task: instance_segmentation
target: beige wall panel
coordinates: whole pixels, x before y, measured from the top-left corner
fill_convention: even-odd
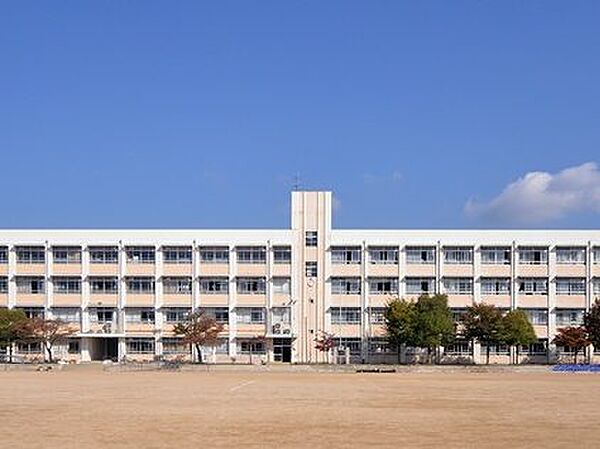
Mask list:
[[[518,276],[523,277],[548,277],[548,265],[532,265],[520,264],[517,268],[517,272]]]
[[[511,277],[511,265],[481,265],[480,274],[481,277]]]
[[[511,299],[510,295],[486,295],[481,297],[481,303],[489,304],[501,308],[510,308],[511,303]]]
[[[398,295],[369,295],[369,307],[385,307],[388,303],[398,297],[396,296]]]
[[[556,295],[556,308],[579,308],[583,309],[586,305],[586,300],[585,295]]]
[[[224,277],[222,276],[229,277],[229,264],[200,264],[199,269],[201,276],[219,276]]]
[[[473,277],[473,264],[466,265],[460,264],[444,264],[442,268],[442,272],[443,276],[448,277]]]
[[[163,294],[162,298],[162,302],[163,306],[184,306],[191,307],[192,301],[192,294]],[[132,296],[127,296],[127,304],[130,305],[129,298]]]
[[[600,264],[597,263],[592,266],[592,276],[595,277],[600,277]]]
[[[91,294],[90,297],[89,306],[93,307],[96,306],[116,306],[118,302],[118,294]]]
[[[453,308],[464,307],[468,307],[473,305],[473,295],[448,295],[448,306]]]
[[[266,264],[237,264],[237,272],[238,276],[245,277],[265,277],[267,272],[267,268]]]
[[[139,334],[135,336],[142,336],[146,337],[151,336],[154,334],[155,327],[154,324],[132,323],[125,323],[125,329],[129,337],[132,333]]]
[[[17,294],[16,299],[16,306],[44,306],[46,301],[46,294]]]
[[[556,264],[556,277],[586,277],[586,266],[582,264],[569,264],[571,265],[563,264]]]
[[[361,328],[360,324],[332,324],[331,328],[335,336],[340,337],[360,337],[361,333]]]
[[[192,276],[192,264],[163,264],[163,276]]]
[[[370,264],[368,267],[368,273],[370,277],[398,277],[399,272],[398,265],[390,264]]]
[[[89,272],[91,276],[118,276],[119,270],[118,264],[89,264]]]
[[[544,295],[519,295],[517,299],[517,303],[518,307],[523,308],[548,308],[548,296]]]
[[[8,305],[8,294],[0,294],[0,307],[7,307]]]
[[[273,294],[272,299],[272,305],[275,307],[280,306],[289,305],[291,298],[289,294]]]
[[[126,265],[126,276],[153,276],[155,273],[155,264],[136,264],[130,263]]]
[[[52,300],[53,306],[80,306],[82,299],[81,295],[71,294],[53,294]]]
[[[410,277],[434,277],[436,273],[435,266],[434,264],[407,264],[405,267],[406,271],[405,276]]]
[[[547,326],[545,325],[534,325],[533,327],[536,334],[538,338],[547,338],[548,336]]]
[[[267,301],[266,295],[250,294],[238,294],[236,297],[236,304],[239,306],[255,306],[262,307],[266,306],[266,299]]]
[[[361,274],[361,264],[331,264],[331,277],[359,277]]]
[[[224,294],[216,294],[214,295],[208,294],[200,295],[200,307],[219,306],[228,306],[228,295]]]
[[[16,271],[17,275],[45,275],[45,264],[17,264]]]
[[[82,269],[81,264],[53,264],[52,271],[54,275],[60,275],[79,276],[81,275]]]
[[[272,276],[275,277],[291,277],[291,265],[289,264],[273,264],[272,269]]]
[[[361,301],[361,295],[332,295],[331,298],[331,304],[330,302],[331,307],[360,307]]]
[[[4,263],[2,264],[0,264],[0,276],[6,276],[8,273],[8,264]]]
[[[266,324],[243,324],[237,323],[237,338],[252,338],[258,336],[264,336],[266,332]]]

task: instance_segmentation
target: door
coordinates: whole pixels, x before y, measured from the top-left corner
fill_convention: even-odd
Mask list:
[[[278,362],[291,363],[291,339],[275,338],[273,341],[273,355],[274,361]]]

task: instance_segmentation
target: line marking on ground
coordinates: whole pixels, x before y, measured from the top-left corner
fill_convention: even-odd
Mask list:
[[[255,383],[256,382],[252,380],[244,382],[243,382],[229,389],[231,390],[228,391],[235,391],[240,389],[251,384]]]

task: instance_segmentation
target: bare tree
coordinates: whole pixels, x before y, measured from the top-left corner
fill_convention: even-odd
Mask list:
[[[336,343],[334,334],[323,331],[319,331],[316,338],[314,339],[315,343],[315,347],[318,351],[326,353],[327,358],[327,362],[330,363],[330,353],[332,349],[336,346]]]
[[[176,324],[173,330],[175,334],[183,337],[182,342],[189,345],[195,349],[199,363],[203,363],[202,347],[219,346],[219,335],[223,330],[223,325],[217,322],[213,316],[207,314],[203,311],[199,311],[189,314],[185,321],[180,323]]]
[[[76,330],[63,321],[58,319],[46,319],[42,317],[34,317],[22,322],[21,329],[22,338],[26,341],[33,342],[39,342],[44,349],[50,363],[54,362],[52,350],[55,344],[66,339],[70,335],[74,334]]]

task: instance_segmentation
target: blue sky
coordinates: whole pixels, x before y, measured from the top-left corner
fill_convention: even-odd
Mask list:
[[[0,135],[3,205],[0,227],[286,227],[289,223],[289,190],[298,171],[305,188],[334,190],[336,199],[334,226],[342,228],[599,227],[600,205],[600,91],[600,3],[595,1],[341,2],[276,1],[170,2],[26,2],[4,2],[0,9]]]

